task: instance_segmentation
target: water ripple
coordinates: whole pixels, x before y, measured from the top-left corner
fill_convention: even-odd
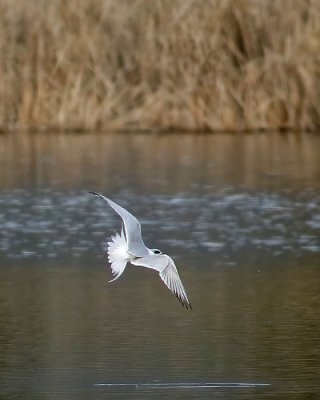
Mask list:
[[[249,249],[274,254],[293,254],[297,256],[305,252],[314,253],[320,251],[319,235],[320,227],[320,196],[311,190],[297,193],[234,193],[224,190],[209,192],[198,196],[193,193],[181,193],[175,197],[160,195],[146,196],[127,193],[113,196],[114,200],[131,210],[142,221],[145,242],[153,247],[152,243],[167,250],[192,251],[199,249],[203,252],[232,255]],[[35,257],[40,258],[70,255],[78,257],[89,252],[96,252],[98,256],[105,257],[106,239],[121,226],[120,220],[104,203],[84,192],[58,192],[47,190],[37,192],[20,190],[3,191],[0,200],[0,253],[15,258]]]

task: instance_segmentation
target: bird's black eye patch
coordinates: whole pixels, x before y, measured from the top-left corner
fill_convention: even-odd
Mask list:
[[[153,250],[154,254],[161,254],[163,253],[159,250],[157,249],[155,249]]]

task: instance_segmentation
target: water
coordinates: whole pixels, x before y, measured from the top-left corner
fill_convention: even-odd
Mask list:
[[[97,399],[107,398],[136,399],[170,398],[269,399],[295,399],[316,398],[319,391],[320,373],[319,287],[320,281],[320,137],[309,135],[216,135],[212,136],[174,135],[170,136],[126,135],[11,135],[0,138],[0,398]],[[108,285],[111,274],[106,264],[105,240],[121,226],[119,219],[97,198],[88,194],[89,189],[103,192],[130,210],[141,220],[146,244],[164,251],[174,258],[194,309],[192,312],[183,309],[153,271],[129,267],[117,282]]]

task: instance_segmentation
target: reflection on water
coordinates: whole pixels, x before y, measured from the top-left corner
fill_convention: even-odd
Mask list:
[[[121,135],[18,135],[0,136],[0,188],[36,188],[74,189],[95,188],[100,191],[116,192],[128,190],[175,195],[180,192],[201,191],[205,189],[214,191],[216,187],[236,187],[248,190],[277,191],[313,188],[319,189],[320,181],[320,136],[316,135],[243,135]]]
[[[270,386],[270,384],[258,383],[241,383],[227,382],[223,383],[219,382],[197,382],[187,383],[185,382],[181,383],[177,383],[171,382],[173,383],[103,383],[95,384],[96,387],[132,387],[146,389],[188,389],[211,388],[254,388],[259,387]]]
[[[95,398],[191,398],[252,399],[261,398],[302,399],[316,395],[320,378],[319,305],[320,155],[319,138],[311,136],[190,136],[33,136],[0,136],[0,393],[6,398],[90,399]],[[165,288],[154,272],[131,267],[115,284],[107,284],[112,274],[106,269],[105,241],[120,225],[120,221],[104,204],[88,194],[87,190],[98,190],[108,195],[138,216],[141,221],[146,244],[166,251],[174,257],[194,308],[194,312],[186,312]],[[264,387],[199,387],[205,383],[269,383]],[[110,383],[114,385],[98,387],[97,383]],[[185,383],[178,390],[173,383]],[[124,383],[130,386],[115,386]]]
[[[230,188],[217,188],[213,191],[203,190],[200,195],[191,191],[173,195],[133,193],[125,192],[114,196],[114,200],[131,210],[142,221],[145,240],[152,247],[158,246],[169,251],[214,253],[230,260],[236,254],[251,252],[251,256],[269,253],[275,256],[297,256],[308,252],[317,254],[320,250],[319,234],[320,228],[320,195],[314,190],[308,189],[302,192],[271,193],[238,191]],[[120,225],[120,219],[103,203],[98,201],[86,191],[74,191],[56,192],[52,190],[40,190],[36,192],[24,189],[3,190],[0,200],[0,222],[2,229],[0,236],[0,252],[11,258],[48,258],[70,255],[80,257],[90,250],[96,250],[97,255],[104,244],[106,235],[110,236]]]

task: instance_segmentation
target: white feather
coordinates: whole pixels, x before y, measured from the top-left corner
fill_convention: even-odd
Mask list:
[[[165,284],[177,297],[182,304],[187,308],[193,309],[189,301],[186,293],[173,260],[169,256],[165,254],[154,254],[145,257],[137,258],[131,260],[131,264],[144,267],[153,269],[158,271],[161,279]]]
[[[153,269],[159,272],[160,277],[165,284],[178,298],[185,307],[192,309],[186,293],[173,260],[168,255],[157,252],[153,249],[148,249],[143,242],[141,234],[141,226],[138,220],[129,212],[101,194],[94,192],[90,192],[107,202],[110,207],[122,218],[124,226],[125,234],[122,228],[121,235],[112,236],[112,241],[108,243],[108,257],[114,277],[110,282],[116,280],[123,272],[128,261],[135,265]]]
[[[114,277],[110,282],[114,281],[114,280],[118,279],[123,272],[126,266],[127,262],[131,260],[134,257],[127,252],[127,242],[123,230],[122,230],[120,235],[117,233],[111,237],[112,241],[108,243],[108,260],[111,265],[111,269]]]

